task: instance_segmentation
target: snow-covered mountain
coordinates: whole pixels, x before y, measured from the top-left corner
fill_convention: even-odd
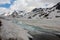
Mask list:
[[[23,17],[24,18],[32,19],[36,19],[37,18],[38,19],[43,18],[50,19],[55,18],[59,18],[60,16],[60,2],[57,3],[57,4],[52,7],[48,8],[35,8],[30,12],[23,11],[17,10],[8,10],[8,11],[4,9],[3,11],[3,8],[1,12],[4,13],[0,15],[9,16],[13,16],[14,18],[14,16],[19,18]],[[6,12],[3,12],[4,11]]]
[[[32,18],[30,17],[35,18],[39,18],[37,17],[42,18],[40,17],[44,18],[48,18],[46,19],[51,18],[59,18],[60,16],[60,2],[58,3],[52,7],[48,8],[37,8],[33,9],[30,13],[31,14],[29,18]]]

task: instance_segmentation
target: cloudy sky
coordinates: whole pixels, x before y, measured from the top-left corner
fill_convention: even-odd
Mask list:
[[[60,0],[0,0],[0,13],[1,11],[14,10],[23,10],[30,11],[35,8],[37,7],[38,8],[43,7],[41,8],[51,7],[60,1]]]

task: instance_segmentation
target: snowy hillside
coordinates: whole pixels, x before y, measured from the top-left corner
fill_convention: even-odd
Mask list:
[[[13,11],[8,11],[8,12],[5,10],[6,11],[2,14],[0,15],[9,16],[20,18],[33,19],[51,19],[60,18],[60,2],[58,3],[52,7],[48,8],[36,8],[29,12],[17,10]],[[3,9],[3,11],[4,11],[4,10]]]

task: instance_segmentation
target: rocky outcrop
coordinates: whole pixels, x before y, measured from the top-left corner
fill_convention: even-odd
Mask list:
[[[39,34],[34,34],[32,40],[60,40],[60,38],[57,36],[53,34],[47,33],[43,33]]]
[[[58,4],[57,2],[57,6],[56,9],[60,10],[60,2]]]

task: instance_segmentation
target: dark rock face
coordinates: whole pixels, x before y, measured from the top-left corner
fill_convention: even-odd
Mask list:
[[[17,40],[17,37],[16,39],[12,38],[7,39],[10,40]]]
[[[36,7],[35,9],[31,10],[34,12],[38,10]]]
[[[12,17],[16,17],[18,14],[15,10],[12,14]]]
[[[0,33],[1,33],[2,21],[0,19]],[[2,40],[1,34],[0,36],[0,40]]]
[[[34,17],[38,14],[34,14],[33,17]]]
[[[0,28],[2,25],[2,21],[0,19]]]
[[[57,6],[56,9],[60,10],[60,2],[58,4],[57,2]]]
[[[33,39],[29,37],[29,40],[31,40]]]
[[[2,37],[0,35],[0,40],[2,40]]]
[[[47,33],[41,33],[43,34],[39,34],[33,35],[33,38],[31,39],[30,37],[30,40],[56,40],[60,40],[59,36],[58,38],[59,35],[57,36],[53,34]]]
[[[36,8],[31,11],[36,12],[43,11],[43,9],[41,8]]]
[[[31,19],[33,17],[29,16],[28,19]]]
[[[1,32],[2,21],[0,19],[0,34]],[[2,40],[1,34],[0,36],[0,40]]]
[[[60,18],[60,16],[55,16],[56,18]]]

